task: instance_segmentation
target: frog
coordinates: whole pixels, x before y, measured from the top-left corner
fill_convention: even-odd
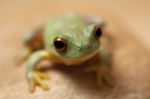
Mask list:
[[[36,69],[38,64],[44,60],[47,60],[51,62],[55,65],[56,64],[63,64],[66,66],[77,66],[86,62],[92,58],[96,56],[97,56],[97,59],[100,59],[100,66],[96,66],[93,62],[91,66],[86,68],[86,71],[91,72],[91,71],[95,72],[98,84],[101,84],[103,79],[104,80],[111,85],[112,82],[110,76],[110,71],[109,71],[111,55],[111,48],[109,44],[110,43],[105,43],[105,37],[103,37],[104,33],[104,21],[102,18],[98,18],[87,16],[80,15],[76,14],[69,14],[65,15],[51,16],[44,25],[41,25],[34,29],[33,32],[29,33],[24,36],[23,44],[23,48],[18,56],[17,61],[20,63],[27,61],[26,65],[27,65],[26,75],[28,84],[29,86],[29,90],[31,93],[35,92],[35,89],[37,85],[41,87],[44,90],[48,90],[49,86],[43,81],[49,78],[49,76],[46,72],[40,71]]]

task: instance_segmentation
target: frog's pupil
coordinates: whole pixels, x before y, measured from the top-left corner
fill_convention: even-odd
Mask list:
[[[66,48],[66,44],[64,39],[60,38],[56,38],[54,42],[54,44],[55,48],[59,51],[64,51]]]
[[[60,49],[64,47],[65,46],[63,42],[61,41],[55,41],[54,44],[56,48]]]
[[[96,36],[99,37],[102,35],[102,30],[99,28],[97,28],[96,32]]]

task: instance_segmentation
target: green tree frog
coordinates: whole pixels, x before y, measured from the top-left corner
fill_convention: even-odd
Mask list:
[[[110,49],[107,44],[103,43],[103,25],[104,23],[102,19],[95,18],[82,16],[74,14],[68,14],[70,15],[56,16],[50,17],[44,26],[40,27],[36,29],[31,33],[25,36],[24,41],[24,47],[23,47],[20,55],[19,56],[18,61],[23,61],[27,59],[27,72],[26,74],[29,86],[30,91],[33,92],[35,91],[36,84],[37,85],[41,86],[44,90],[48,90],[48,86],[43,80],[47,78],[49,76],[44,72],[38,71],[36,68],[37,64],[43,60],[44,59],[48,60],[55,64],[64,64],[67,66],[77,66],[80,64],[87,62],[87,60],[91,59],[94,57],[98,57],[96,58],[100,60],[100,66],[95,66],[97,65],[93,62],[92,61],[90,68],[88,66],[87,69],[89,71],[94,71],[96,75],[97,79],[97,83],[100,84],[102,79],[111,84],[110,80],[110,76],[107,67],[109,67],[110,59]]]

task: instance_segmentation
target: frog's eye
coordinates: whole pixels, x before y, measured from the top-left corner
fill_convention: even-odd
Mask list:
[[[96,39],[99,39],[102,35],[102,31],[100,27],[99,26],[95,26],[94,31],[94,35]]]
[[[56,50],[61,52],[66,50],[67,49],[67,45],[65,40],[63,38],[57,37],[57,39],[56,37],[54,41],[54,45],[56,49]]]

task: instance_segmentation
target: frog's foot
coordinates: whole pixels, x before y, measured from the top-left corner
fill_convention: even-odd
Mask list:
[[[49,88],[47,84],[42,80],[47,79],[49,79],[49,77],[47,73],[39,72],[32,72],[32,73],[28,75],[29,85],[29,89],[32,94],[35,90],[35,88],[38,84],[41,88],[42,87],[43,90],[48,90]]]
[[[96,78],[97,82],[96,82],[99,88],[103,87],[104,84],[110,87],[111,87],[113,86],[113,82],[110,74],[106,69],[105,71],[106,67],[105,69],[100,68],[102,69],[97,69],[96,72]]]
[[[110,87],[113,87],[114,84],[112,79],[112,75],[108,72],[104,72],[103,76],[103,80],[105,83],[106,84]]]

